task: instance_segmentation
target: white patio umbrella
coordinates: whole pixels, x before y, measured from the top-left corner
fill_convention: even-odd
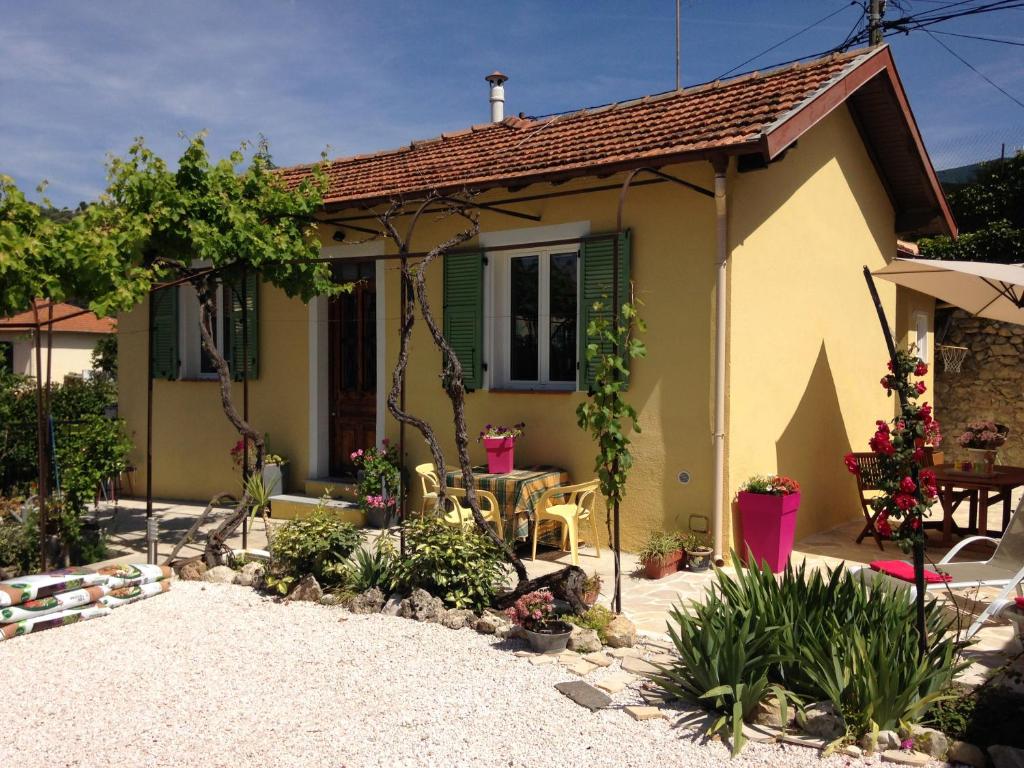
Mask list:
[[[876,276],[913,290],[935,297],[980,317],[1012,323],[1024,324],[1024,265],[960,261],[943,261],[923,259],[897,258],[883,268],[872,272]]]

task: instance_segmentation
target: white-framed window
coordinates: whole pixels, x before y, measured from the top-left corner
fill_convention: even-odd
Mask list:
[[[918,358],[926,364],[930,364],[929,331],[929,315],[925,312],[918,311],[913,313],[912,317],[916,349]]]
[[[198,296],[193,286],[186,284],[179,286],[179,331],[181,362],[180,379],[217,379],[217,374],[212,359],[203,347],[200,329],[200,312]],[[231,360],[230,337],[230,313],[225,311],[225,286],[219,285],[216,294],[216,308],[213,325],[214,336],[218,350],[230,364]]]
[[[495,309],[491,331],[491,386],[495,388],[569,390],[576,390],[578,357],[579,249],[575,244],[488,253],[488,270],[493,278],[492,298]]]

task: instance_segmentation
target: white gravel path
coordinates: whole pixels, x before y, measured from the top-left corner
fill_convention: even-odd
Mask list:
[[[340,609],[308,604],[279,605],[243,587],[177,581],[169,593],[119,610],[105,618],[0,643],[0,690],[4,690],[4,732],[0,739],[0,765],[101,767],[340,766],[615,766],[805,766],[874,765],[875,761],[835,757],[822,761],[814,751],[798,747],[751,745],[733,762],[721,742],[704,743],[664,721],[636,722],[616,707],[592,714],[555,691],[553,683],[579,678],[558,665],[536,666],[514,656],[509,644],[471,632],[383,616],[353,616]],[[633,701],[636,693],[628,690],[614,696],[617,707]]]

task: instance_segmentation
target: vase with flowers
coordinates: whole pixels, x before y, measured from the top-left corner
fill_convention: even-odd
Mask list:
[[[1009,431],[1008,427],[985,420],[977,420],[969,423],[966,429],[957,439],[959,445],[968,451],[970,465],[970,471],[975,474],[982,475],[992,475],[998,459],[998,450],[1006,441]]]
[[[514,465],[514,449],[516,440],[525,432],[525,422],[521,422],[509,427],[502,425],[495,426],[488,423],[479,435],[478,441],[482,442],[487,453],[488,467],[488,472],[492,474],[501,474],[513,471]]]
[[[506,615],[512,623],[522,627],[532,650],[541,653],[560,653],[565,650],[572,630],[571,625],[555,617],[554,597],[548,589],[542,589],[523,595],[506,611]]]
[[[261,472],[263,484],[268,496],[285,493],[284,467],[286,462],[282,456],[265,451],[263,458],[263,464]],[[246,475],[251,474],[256,468],[256,446],[250,438],[240,438],[229,451],[233,465],[238,469],[242,469],[245,465]]]
[[[358,469],[358,483],[357,494],[359,504],[371,526],[384,529],[397,524],[401,482],[397,450],[385,437],[380,448],[359,449],[350,454],[351,461]]]
[[[738,496],[738,504],[742,523],[745,552],[757,567],[767,564],[774,574],[784,570],[792,552],[796,525],[796,517],[800,502],[800,487],[796,480],[782,475],[768,476],[754,476],[741,486]]]

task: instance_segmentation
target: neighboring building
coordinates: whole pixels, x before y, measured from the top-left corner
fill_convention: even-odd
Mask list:
[[[647,324],[648,358],[633,362],[629,398],[639,412],[642,433],[631,435],[635,463],[622,509],[623,545],[635,549],[651,529],[685,529],[700,518],[713,519],[716,501],[714,434],[717,405],[722,408],[726,438],[721,493],[729,506],[739,484],[752,474],[781,472],[799,479],[804,490],[798,533],[804,535],[859,516],[856,492],[841,458],[849,450],[864,450],[875,421],[894,412],[879,383],[887,354],[861,269],[881,267],[897,253],[897,238],[956,231],[886,46],[546,119],[508,118],[389,151],[332,161],[322,229],[324,256],[336,257],[340,276],[361,281],[354,294],[304,304],[267,285],[253,286],[255,335],[249,401],[252,423],[268,434],[271,450],[288,458],[290,489],[316,491],[314,480],[348,473],[348,451],[400,433],[385,407],[398,340],[400,289],[392,242],[338,243],[336,231],[361,240],[386,201],[430,191],[478,190],[480,236],[433,268],[428,280],[431,301],[467,370],[467,413],[471,435],[486,423],[527,422],[527,433],[516,449],[517,462],[564,466],[575,481],[592,477],[596,446],[576,424],[576,406],[584,399],[589,370],[579,351],[593,295],[609,296],[612,243],[619,239],[624,294],[631,288]],[[237,438],[222,413],[216,385],[202,367],[194,295],[182,287],[155,307],[153,491],[163,497],[204,499],[237,486],[228,452]],[[449,463],[455,462],[450,407],[438,381],[439,357],[419,320],[413,338],[405,403],[439,429]],[[121,318],[120,411],[143,443],[146,420],[146,305]],[[901,340],[931,342],[933,300],[879,281],[881,300]],[[429,215],[421,219],[412,248],[421,251],[453,234],[460,222]],[[651,174],[639,174],[627,194],[620,232],[616,213],[627,172],[653,166],[690,188]],[[406,429],[405,466],[430,460],[422,439]],[[725,346],[723,387],[716,387],[717,331]],[[723,288],[725,325],[716,322],[716,283]],[[731,547],[732,517],[728,505],[720,529]],[[282,171],[291,184],[309,172],[303,167]],[[225,322],[221,339],[230,346],[237,323]],[[719,220],[715,187],[728,212]],[[483,449],[473,443],[472,459],[483,462]]]
[[[117,321],[112,318],[100,318],[91,312],[83,313],[82,308],[68,303],[53,303],[52,354],[49,350],[51,336],[44,328],[41,334],[42,352],[42,371],[45,378],[49,358],[51,381],[60,383],[68,375],[87,375],[92,369],[92,353],[101,338],[117,332]],[[0,368],[16,374],[36,377],[35,331],[25,327],[35,322],[33,309],[5,318],[0,318]],[[48,319],[50,301],[38,299],[39,318],[44,321]]]

